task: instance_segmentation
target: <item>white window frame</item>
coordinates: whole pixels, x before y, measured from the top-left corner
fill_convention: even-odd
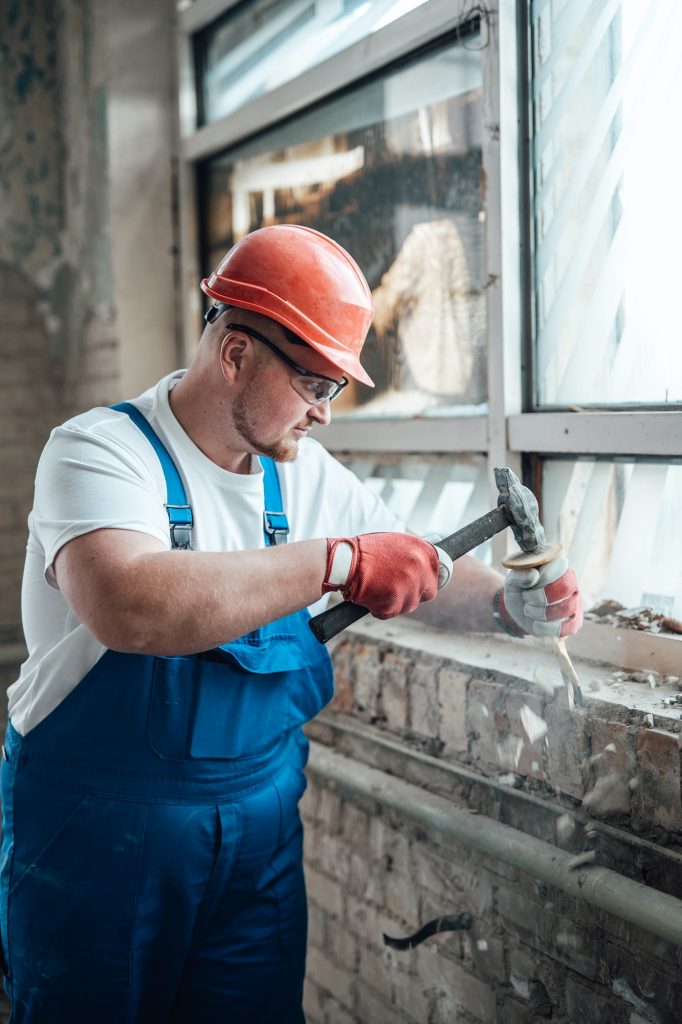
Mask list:
[[[523,454],[631,457],[679,457],[682,453],[682,411],[532,411],[529,305],[528,250],[530,235],[526,164],[522,158],[521,136],[529,121],[527,102],[527,4],[521,0],[499,0],[486,6],[487,43],[482,51],[483,82],[486,284],[488,334],[487,355],[488,410],[486,415],[371,419],[371,431],[362,419],[337,420],[324,429],[324,445],[334,452],[482,453],[487,461],[491,508],[498,500],[492,468],[506,464],[520,474]],[[192,36],[235,5],[239,0],[197,0],[178,12],[180,143],[179,179],[181,238],[180,262],[184,360],[188,360],[197,340],[200,309],[197,214],[194,182],[196,164],[322,99],[451,32],[472,18],[472,0],[433,0],[214,123],[196,128],[196,88],[192,56]],[[574,642],[576,652],[634,667],[657,663],[666,672],[679,656],[681,640],[589,624]],[[493,539],[493,562],[499,565],[507,550],[507,537],[500,535]]]

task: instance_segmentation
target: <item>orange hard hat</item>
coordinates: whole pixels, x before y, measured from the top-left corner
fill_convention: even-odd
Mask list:
[[[273,319],[292,331],[343,373],[371,386],[373,382],[360,363],[359,358],[374,312],[370,289],[358,265],[344,249],[329,237],[309,227],[282,224],[265,227],[248,234],[227,253],[216,270],[200,283],[203,292],[219,302],[251,310]]]

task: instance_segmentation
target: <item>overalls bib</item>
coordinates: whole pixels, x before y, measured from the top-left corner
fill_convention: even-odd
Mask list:
[[[302,867],[302,832],[297,805],[305,787],[306,742],[299,728],[330,700],[333,684],[329,655],[311,634],[305,609],[201,655],[163,657],[107,652],[53,712],[22,738],[9,724],[2,759],[3,838],[0,883],[0,925],[7,987],[13,1002],[12,1024],[303,1024],[301,1004],[306,942],[306,906]],[[178,472],[159,439],[134,407],[123,405],[159,453],[166,479],[173,546],[187,546],[192,516]],[[264,459],[266,543],[277,542],[286,526],[275,465]]]

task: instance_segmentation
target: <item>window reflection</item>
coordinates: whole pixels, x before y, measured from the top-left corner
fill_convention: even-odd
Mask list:
[[[236,240],[257,227],[278,222],[304,223],[333,236],[352,253],[368,278],[376,303],[376,318],[366,349],[365,365],[377,384],[375,392],[360,386],[348,387],[334,412],[406,415],[479,405],[485,400],[484,351],[486,325],[484,286],[484,213],[481,194],[481,53],[457,43],[364,86],[203,165],[200,186],[204,242],[204,270],[208,270]]]
[[[304,0],[252,0],[229,11],[198,35],[195,55],[200,85],[200,105],[203,121],[210,122],[226,116],[245,104],[276,88],[421,6],[426,0]]]

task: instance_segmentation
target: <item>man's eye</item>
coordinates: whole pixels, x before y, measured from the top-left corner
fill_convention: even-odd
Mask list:
[[[324,381],[311,378],[304,378],[305,388],[307,393],[312,400],[319,401],[326,398],[329,393],[329,385]]]

